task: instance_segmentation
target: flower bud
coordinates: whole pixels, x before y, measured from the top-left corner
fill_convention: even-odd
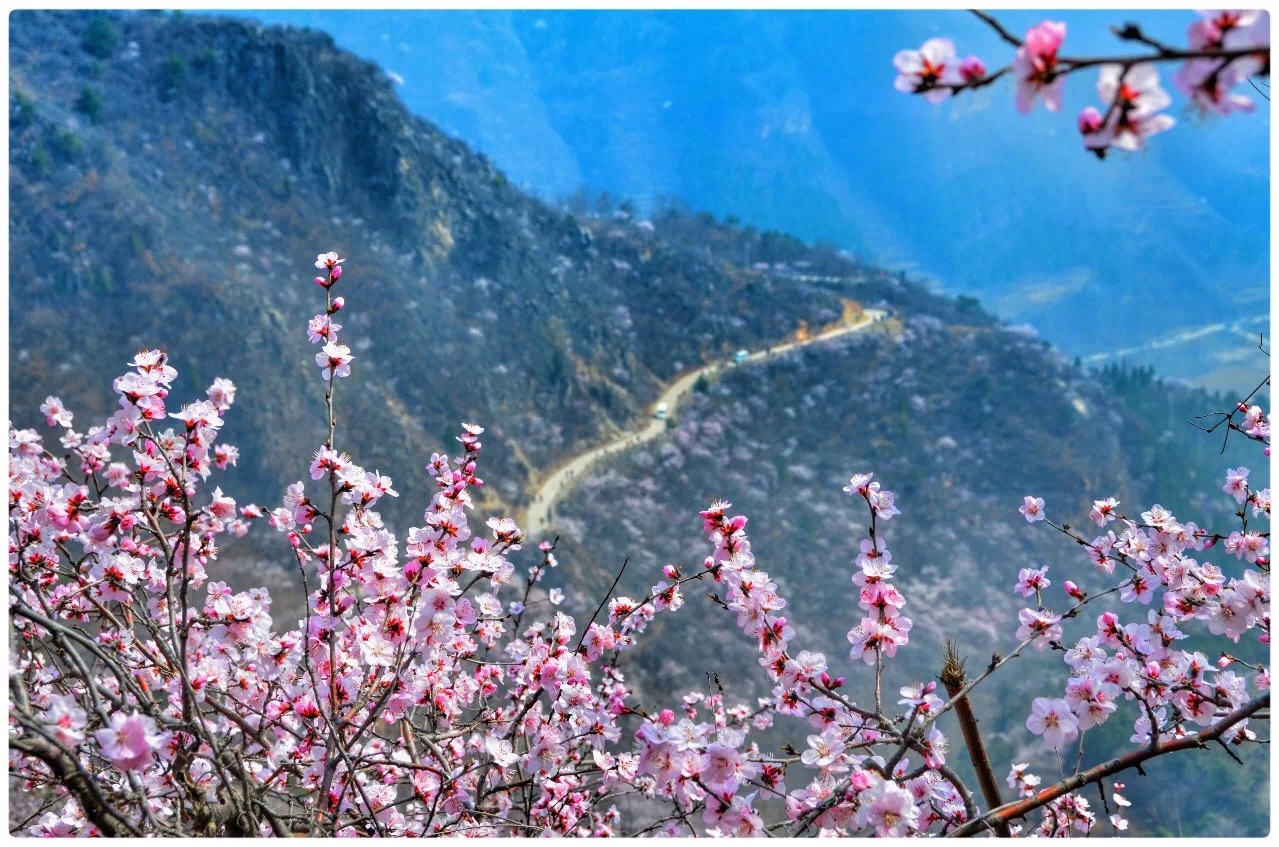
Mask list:
[[[986,67],[983,61],[978,57],[974,55],[970,55],[961,62],[959,69],[960,74],[966,83],[972,83],[982,79],[986,73]]]
[[[669,726],[674,720],[674,712],[669,708],[661,711],[658,717],[658,722],[665,726]]]
[[[334,265],[330,271],[330,278],[333,283],[337,282],[342,276],[342,265]]]
[[[1096,108],[1090,106],[1083,109],[1078,116],[1078,127],[1081,134],[1090,135],[1100,131],[1103,125],[1103,117]]]
[[[1067,594],[1072,598],[1078,600],[1082,600],[1086,594],[1072,581],[1068,580],[1065,581],[1063,586]]]
[[[344,298],[339,296],[334,299],[329,309],[329,314],[334,314],[344,308],[345,303]]]
[[[324,277],[317,276],[314,280],[315,284],[323,288],[329,287],[329,281]]]

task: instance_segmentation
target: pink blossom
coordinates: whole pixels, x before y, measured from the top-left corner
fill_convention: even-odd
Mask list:
[[[1102,65],[1097,85],[1099,97],[1107,105],[1108,115],[1105,131],[1112,146],[1129,151],[1138,149],[1147,137],[1171,128],[1175,123],[1173,118],[1160,112],[1172,103],[1169,95],[1160,87],[1158,73],[1153,63],[1140,63],[1127,68],[1114,64]]]
[[[67,428],[72,427],[73,417],[71,412],[64,407],[60,399],[49,395],[38,409],[44,415],[49,426],[59,426]]]
[[[1201,114],[1227,115],[1237,111],[1249,113],[1255,111],[1255,103],[1248,96],[1232,91],[1236,86],[1244,82],[1255,70],[1255,65],[1250,65],[1240,60],[1222,67],[1220,60],[1205,58],[1191,59],[1183,64],[1174,77],[1174,84],[1189,98]]]
[[[1019,619],[1021,624],[1016,633],[1017,638],[1023,640],[1035,637],[1034,646],[1041,651],[1047,647],[1050,642],[1059,641],[1062,636],[1062,630],[1060,625],[1061,617],[1054,613],[1042,610],[1024,609],[1019,612]]]
[[[1110,145],[1112,137],[1111,133],[1105,130],[1103,117],[1095,107],[1089,106],[1080,111],[1077,121],[1078,127],[1082,137],[1085,148],[1096,151],[1102,151]]]
[[[1032,111],[1036,97],[1042,97],[1045,107],[1050,111],[1057,111],[1060,107],[1065,78],[1058,73],[1058,52],[1066,34],[1066,25],[1060,22],[1044,21],[1029,30],[1012,63],[1012,71],[1017,81],[1016,90],[1016,109],[1024,115]]]
[[[946,38],[935,38],[927,40],[919,50],[901,50],[894,56],[893,63],[898,72],[894,85],[897,90],[907,93],[921,93],[930,103],[939,103],[950,95],[950,86],[959,84],[961,80],[953,43]]]
[[[1044,499],[1026,496],[1022,505],[1018,510],[1025,518],[1030,523],[1045,520],[1044,507]]]
[[[329,315],[317,315],[309,321],[307,330],[308,340],[315,343],[336,341],[337,333],[342,329],[341,325],[332,321]]]
[[[325,380],[331,380],[335,377],[346,377],[351,374],[350,363],[354,357],[350,354],[350,350],[347,346],[330,342],[324,345],[320,353],[315,354],[316,364],[322,368],[322,375]]]
[[[1014,591],[1024,597],[1033,596],[1050,586],[1052,582],[1045,577],[1049,567],[1045,566],[1037,569],[1023,568],[1019,571],[1017,582]]]
[[[1268,13],[1257,10],[1214,10],[1199,12],[1201,19],[1190,24],[1187,35],[1190,47],[1195,50],[1219,50],[1229,46],[1253,46],[1249,43],[1239,44],[1239,36],[1243,33],[1252,34],[1251,30],[1259,24],[1264,24],[1268,34]],[[1264,22],[1260,19],[1264,16],[1267,18]]]
[[[882,837],[902,837],[911,833],[919,818],[919,812],[910,793],[892,781],[882,779],[877,781],[866,791],[859,796],[860,806],[856,817],[858,826],[873,828],[876,835]]]
[[[1074,739],[1078,733],[1078,721],[1066,700],[1044,698],[1034,698],[1031,714],[1026,721],[1026,728],[1036,735],[1042,735],[1044,739],[1051,747],[1059,749],[1067,742]]]
[[[152,718],[136,713],[127,714],[117,712],[111,715],[108,726],[95,732],[93,736],[102,755],[122,770],[141,770],[151,763],[153,755],[158,752],[165,739]]]
[[[873,473],[862,473],[853,475],[850,479],[850,484],[842,489],[845,493],[867,496],[870,490],[869,486],[873,477]]]
[[[1248,499],[1248,479],[1250,471],[1245,467],[1229,469],[1226,474],[1226,483],[1221,490],[1233,497],[1237,503],[1242,504]]]
[[[218,412],[226,412],[234,403],[237,388],[231,380],[219,377],[214,379],[212,384],[206,391],[206,395]]]
[[[1098,500],[1094,502],[1089,514],[1090,519],[1099,526],[1103,528],[1106,524],[1115,520],[1115,510],[1120,503],[1115,498],[1111,497],[1104,500]]]
[[[332,270],[346,260],[340,259],[337,253],[332,251],[317,255],[315,265],[316,269],[323,269]]]

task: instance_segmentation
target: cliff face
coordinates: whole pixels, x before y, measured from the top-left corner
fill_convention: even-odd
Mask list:
[[[194,393],[217,374],[238,382],[252,430],[230,422],[259,478],[247,494],[273,498],[318,440],[318,382],[301,329],[318,302],[305,259],[324,248],[348,255],[346,338],[354,347],[360,379],[339,402],[349,442],[360,445],[368,465],[410,469],[447,444],[458,420],[474,418],[494,427],[489,442],[502,502],[520,504],[529,467],[542,468],[633,419],[673,373],[709,355],[784,337],[804,321],[817,324],[839,313],[838,296],[791,280],[762,277],[623,221],[580,220],[517,192],[489,162],[403,110],[382,71],[334,49],[326,36],[230,21],[179,16],[17,12],[12,19],[11,245],[15,411],[27,409],[55,388],[86,413],[105,411],[107,381],[140,345],[168,346]],[[421,480],[405,480],[409,494],[426,495]]]

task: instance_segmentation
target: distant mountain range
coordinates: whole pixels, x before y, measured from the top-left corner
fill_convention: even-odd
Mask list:
[[[1258,95],[1259,114],[1197,124],[1178,98],[1173,110],[1183,126],[1161,136],[1142,154],[1099,162],[1081,151],[1072,115],[1096,99],[1094,75],[1072,78],[1063,114],[1017,117],[1008,84],[936,107],[892,90],[892,54],[940,33],[995,63],[1009,52],[987,28],[964,12],[410,12],[275,11],[246,13],[267,21],[314,27],[391,72],[408,107],[487,154],[518,184],[545,197],[560,197],[582,186],[636,199],[642,208],[669,194],[700,208],[803,237],[831,241],[879,264],[924,273],[947,291],[975,295],[1006,319],[1030,323],[1068,354],[1086,356],[1178,337],[1208,324],[1269,312],[1269,106]],[[1070,53],[1088,55],[1129,48],[1109,35],[1109,26],[1133,19],[1164,40],[1181,43],[1194,12],[1000,13],[1015,31],[1046,17],[1066,20]],[[1238,361],[1265,366],[1232,338],[1195,346],[1158,346],[1129,355],[1128,362],[1156,365],[1162,373],[1224,388],[1240,377]]]

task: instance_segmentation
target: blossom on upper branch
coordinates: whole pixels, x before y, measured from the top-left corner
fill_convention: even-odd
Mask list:
[[[1045,21],[1028,30],[1022,46],[1018,49],[1012,65],[1012,70],[1016,80],[1016,109],[1024,115],[1032,111],[1036,97],[1042,97],[1046,110],[1056,111],[1060,108],[1064,79],[1058,72],[1058,52],[1066,34],[1066,25],[1062,22]]]
[[[1160,112],[1171,104],[1171,97],[1160,87],[1158,73],[1153,64],[1141,63],[1125,69],[1122,65],[1110,64],[1101,67],[1098,82],[1098,94],[1109,110],[1104,131],[1107,142],[1112,146],[1129,151],[1139,149],[1145,138],[1175,126],[1175,119]]]
[[[1259,25],[1264,26],[1264,35],[1268,41],[1268,13],[1260,10],[1200,10],[1201,19],[1190,24],[1187,31],[1190,47],[1195,50],[1218,50],[1243,46],[1254,46],[1248,41],[1258,34]]]
[[[1235,111],[1250,112],[1255,111],[1255,104],[1249,97],[1232,91],[1235,87],[1257,71],[1258,63],[1251,59],[1235,60],[1223,66],[1221,60],[1212,58],[1191,59],[1183,64],[1174,77],[1174,84],[1189,98],[1200,113],[1226,115]]]
[[[897,90],[907,93],[921,93],[930,103],[939,103],[951,95],[949,86],[958,85],[963,81],[953,42],[944,38],[928,39],[918,50],[901,50],[894,56],[893,63],[899,73],[893,85]]]

